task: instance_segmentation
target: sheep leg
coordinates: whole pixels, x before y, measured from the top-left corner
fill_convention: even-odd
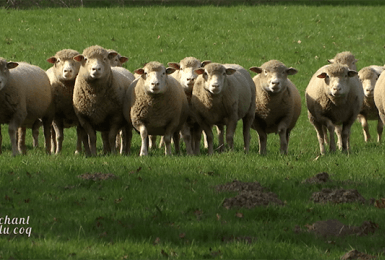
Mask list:
[[[59,120],[55,120],[52,125],[53,125],[54,131],[51,132],[55,132],[56,138],[56,144],[57,145],[53,146],[57,148],[53,151],[57,154],[60,153],[62,149],[62,145],[64,138],[63,124],[63,120],[61,119],[57,119]]]
[[[173,139],[175,149],[175,153],[179,155],[180,153],[180,136],[179,131],[175,131],[177,132],[174,132],[172,136],[172,141]]]
[[[381,142],[381,138],[383,130],[383,123],[380,118],[379,120],[378,118],[377,129],[377,142],[381,143],[379,142]],[[1,154],[1,149],[0,152]]]
[[[230,146],[228,147],[232,150],[234,145],[233,140],[233,139],[237,124],[237,120],[234,118],[230,118],[228,123],[226,127],[226,143]]]
[[[267,134],[264,130],[264,129],[259,126],[257,122],[254,122],[253,125],[253,129],[255,129],[257,131],[259,140],[259,154],[264,155],[266,154],[267,140]]]
[[[139,130],[140,132],[141,139],[142,141],[140,153],[140,156],[147,156],[148,154],[148,132],[145,126],[143,125],[141,125]]]
[[[192,127],[190,131],[191,131],[192,135],[192,139],[193,151],[195,155],[199,155],[200,153],[200,142],[202,133],[202,129],[198,126],[200,125],[195,125],[197,126]]]
[[[113,125],[110,129],[110,130],[108,134],[108,138],[111,151],[109,151],[113,154],[116,154],[116,138],[119,132],[120,127],[119,129],[118,125]]]
[[[278,133],[280,137],[280,150],[281,154],[287,154],[288,150],[287,130],[287,128],[282,126],[278,128]]]
[[[368,142],[371,138],[369,130],[369,126],[367,120],[365,116],[359,114],[357,118],[358,118],[359,122],[360,122],[363,129],[364,139],[365,142]]]
[[[252,114],[248,115],[244,118],[243,119],[243,132],[244,146],[244,150],[247,154],[248,153],[250,146],[250,142],[251,138],[250,129],[252,124],[254,120],[254,113],[250,113]]]
[[[45,142],[46,153],[49,154],[51,154],[51,134],[52,118],[43,118],[43,130]]]
[[[319,144],[321,156],[325,154],[325,138],[327,135],[327,128],[323,125],[318,122],[314,121],[311,121],[314,126],[314,127],[316,131]]]
[[[53,124],[51,127],[51,153],[55,153],[57,145],[56,147],[56,135],[55,130]]]
[[[79,126],[76,127],[77,137],[77,143],[76,147],[75,154],[78,154],[82,152],[82,141],[81,134],[82,136],[81,130]],[[89,147],[89,145],[87,142],[87,146]]]
[[[225,131],[224,130],[224,126],[222,125],[216,125],[216,128],[218,136],[218,151],[221,152],[219,153],[224,152],[224,135]]]
[[[127,125],[123,128],[126,130],[124,130],[123,147],[123,152],[125,155],[129,155],[130,153],[131,144],[132,140],[132,126],[128,125]]]
[[[35,121],[32,127],[33,144],[33,147],[36,148],[39,146],[39,138],[38,140],[39,134],[39,129],[41,125],[41,121],[39,119]]]
[[[335,132],[337,136],[337,143],[339,150],[342,150],[343,143],[342,136],[342,128],[344,128],[340,125],[336,125],[334,129],[335,129]]]
[[[327,125],[327,128],[329,132],[330,137],[329,142],[329,146],[330,152],[335,152],[336,150],[335,138],[334,136],[335,128],[334,124],[329,121]],[[340,137],[338,138],[341,138],[342,143],[343,141],[341,137]]]
[[[109,136],[108,132],[104,131],[102,132],[101,133],[103,145],[103,154],[105,154],[105,155],[111,152],[111,148],[109,140]]]
[[[188,155],[192,155],[193,154],[192,143],[192,139],[193,141],[191,130],[188,124],[184,124],[181,131],[183,139],[185,143],[186,147],[186,152]],[[175,141],[174,142],[175,144]]]
[[[83,144],[84,148],[84,149],[86,156],[91,156],[91,152],[88,138],[88,134],[87,133],[81,125],[78,125],[77,128],[78,136],[81,140]]]
[[[83,122],[82,126],[88,136],[89,147],[90,149],[90,154],[91,156],[95,156],[97,155],[96,146],[96,141],[97,139],[96,132],[91,125],[87,122],[83,121]]]
[[[203,130],[206,135],[206,138],[208,146],[208,154],[211,155],[213,154],[213,135],[212,128],[206,124],[202,124],[201,126]]]
[[[16,143],[18,143],[16,139],[18,138],[17,135],[18,127],[18,123],[14,121],[11,121],[8,127],[8,132],[10,137],[12,148],[12,152],[13,156],[15,156],[19,154],[18,147],[17,149],[18,144]]]
[[[18,149],[21,154],[25,155],[26,153],[25,139],[26,133],[26,127],[19,127],[18,130]]]

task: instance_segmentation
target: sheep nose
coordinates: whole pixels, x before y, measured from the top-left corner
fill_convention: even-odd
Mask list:
[[[194,82],[194,78],[187,78],[187,81],[193,83]]]
[[[159,82],[152,82],[151,85],[154,86],[158,86],[159,84]]]
[[[214,88],[218,88],[219,86],[219,84],[212,84],[213,89]]]
[[[72,69],[64,69],[64,73],[71,73],[72,71]]]
[[[99,67],[92,67],[92,71],[99,71],[102,69]]]

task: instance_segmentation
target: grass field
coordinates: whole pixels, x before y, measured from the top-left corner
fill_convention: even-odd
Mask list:
[[[337,53],[349,50],[358,58],[357,69],[374,64],[382,66],[385,62],[385,33],[383,29],[385,6],[369,1],[348,5],[346,1],[320,1],[316,4],[294,3],[271,5],[194,6],[168,5],[102,8],[44,9],[23,10],[1,9],[2,27],[0,36],[1,56],[11,61],[26,61],[46,69],[51,65],[45,60],[61,49],[70,48],[80,51],[94,44],[113,49],[130,58],[125,67],[132,71],[149,61],[156,60],[164,63],[178,61],[187,56],[223,63],[238,63],[244,67],[259,66],[271,59],[277,59],[300,72],[290,78],[300,91],[303,103],[302,115],[292,133],[287,157],[279,154],[279,137],[269,134],[267,156],[259,156],[257,134],[253,130],[250,154],[244,154],[240,123],[236,134],[234,150],[208,157],[203,149],[202,155],[195,157],[180,156],[164,157],[163,150],[153,150],[147,158],[139,158],[140,137],[134,133],[132,156],[99,156],[92,158],[74,154],[76,138],[74,129],[66,130],[62,154],[49,156],[44,154],[42,133],[40,137],[40,148],[33,149],[30,131],[28,135],[27,155],[13,158],[6,126],[2,126],[3,134],[2,154],[0,160],[0,259],[160,259],[164,258],[189,259],[337,259],[353,248],[385,260],[385,231],[384,210],[368,203],[318,204],[310,200],[311,194],[324,188],[356,189],[366,199],[385,199],[384,162],[384,146],[373,141],[364,144],[361,127],[357,122],[352,126],[351,144],[352,148],[349,154],[338,152],[320,157],[315,130],[308,121],[304,97],[304,91],[313,73]],[[216,192],[215,187],[235,180],[246,182],[258,182],[285,202],[284,206],[227,209],[221,205],[227,198],[234,197],[237,192]],[[365,221],[371,221],[379,225],[375,233],[364,236],[319,237],[310,232],[293,232],[298,225],[303,231],[315,221],[337,219],[346,225],[359,226]],[[304,184],[300,182],[320,172],[328,172],[333,182],[325,184]],[[29,224],[5,225],[1,218],[29,218]],[[85,178],[88,174],[113,174],[114,178],[96,181]],[[13,232],[14,228],[25,234],[3,234],[7,227]],[[375,122],[370,122],[372,136],[375,141]],[[100,155],[102,149],[99,135],[98,146]]]

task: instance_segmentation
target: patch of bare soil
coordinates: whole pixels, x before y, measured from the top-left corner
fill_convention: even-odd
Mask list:
[[[92,180],[97,181],[101,180],[114,179],[118,178],[117,176],[111,173],[86,173],[84,174],[78,175],[77,177],[84,180]]]
[[[267,192],[265,188],[261,186],[258,182],[242,182],[235,180],[233,182],[222,185],[215,186],[215,189],[219,192],[234,191],[238,192],[238,195],[232,198],[228,198],[224,200],[223,205],[225,208],[229,209],[234,207],[238,208],[243,207],[249,209],[258,206],[266,206],[270,204],[283,205],[285,204],[282,201],[278,199],[277,195],[271,192]]]
[[[329,174],[325,172],[320,172],[322,173],[319,173],[314,176],[303,181],[301,182],[303,183],[316,184],[329,182],[331,181],[330,178]]]
[[[376,258],[377,257],[368,254],[362,253],[356,250],[352,250],[348,252],[339,259],[343,260],[356,259],[363,260],[367,260]]]
[[[378,228],[377,224],[370,221],[364,221],[361,226],[349,226],[344,224],[337,220],[328,220],[324,221],[318,221],[311,225],[306,225],[307,230],[306,231],[314,233],[319,236],[324,237],[337,237],[350,235],[363,236],[368,235],[375,232]],[[294,229],[294,232],[298,233],[304,231],[297,225]]]
[[[366,200],[360,195],[358,191],[353,189],[349,190],[341,189],[331,189],[325,188],[321,190],[321,191],[313,193],[310,199],[314,201],[316,203],[326,203],[330,202],[335,203],[347,203],[360,202],[364,204],[366,203]]]

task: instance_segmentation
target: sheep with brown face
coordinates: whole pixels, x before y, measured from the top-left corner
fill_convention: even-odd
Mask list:
[[[114,58],[117,54],[116,52],[109,52],[103,48],[97,45],[86,48],[82,54],[74,57],[75,60],[81,63],[80,70],[75,82],[73,99],[74,109],[81,125],[88,135],[90,147],[90,155],[96,156],[96,131],[108,132],[108,137],[111,153],[116,153],[115,140],[118,132],[126,123],[123,116],[123,103],[126,90],[131,83],[127,77],[114,69],[110,64],[110,59]]]
[[[73,94],[76,76],[77,76],[80,68],[80,63],[72,59],[79,54],[77,51],[70,49],[64,49],[59,51],[53,56],[47,59],[48,62],[54,65],[46,71],[50,80],[55,106],[55,114],[53,124],[54,131],[52,131],[52,150],[57,154],[61,152],[64,138],[64,128],[67,128],[75,126],[77,127],[77,144],[75,153],[79,153],[82,151],[81,142],[82,138],[80,137],[79,122],[73,107]],[[85,144],[86,150],[89,147],[88,142]]]
[[[238,120],[243,119],[243,125],[244,149],[248,153],[250,142],[250,128],[254,119],[255,111],[255,86],[248,72],[242,66],[235,64],[227,64],[211,63],[194,71],[199,75],[194,86],[192,94],[191,103],[193,115],[203,130],[206,134],[208,145],[208,153],[213,154],[213,134],[212,129],[213,125],[218,125],[220,130],[224,126],[226,126],[226,141],[230,148],[233,149],[233,138]],[[195,139],[200,141],[200,138]]]
[[[186,121],[189,114],[189,108],[186,96],[179,82],[169,75],[176,70],[172,68],[165,68],[161,63],[153,61],[148,63],[142,68],[135,70],[135,74],[142,75],[131,84],[126,94],[126,102],[124,106],[124,115],[130,128],[131,125],[140,133],[142,141],[140,156],[148,155],[148,135],[164,135],[165,149],[165,155],[171,155],[171,138],[173,137],[176,152],[179,153],[179,132]],[[188,154],[192,154],[191,146],[186,141],[186,149]],[[128,148],[130,147],[131,139],[131,130],[128,131]]]
[[[40,120],[43,122],[46,152],[50,153],[51,149],[51,144],[50,133],[51,125],[54,114],[54,107],[50,83],[45,71],[38,67],[24,62],[7,62],[4,58],[0,58],[0,124],[9,124],[8,130],[12,146],[13,157],[20,153],[26,154],[25,141],[25,127],[33,128],[33,125]],[[16,134],[18,130],[19,136],[18,143],[16,140]]]
[[[253,67],[249,70],[258,73],[253,79],[256,89],[256,106],[255,119],[252,128],[258,132],[259,140],[259,154],[266,154],[267,133],[277,133],[280,137],[280,152],[287,155],[290,132],[294,127],[301,113],[301,98],[298,90],[292,82],[288,79],[288,75],[295,75],[298,71],[293,68],[289,68],[279,61],[272,60],[265,63],[260,67]]]
[[[377,141],[379,142],[381,141],[381,137],[383,130],[383,124],[379,116],[378,110],[374,102],[374,89],[377,81],[384,68],[379,66],[377,69],[374,65],[363,68],[358,72],[358,76],[362,84],[364,92],[364,97],[363,106],[358,116],[358,119],[362,126],[363,130],[364,138],[365,142],[369,141],[371,137],[369,131],[369,126],[367,120],[378,120],[377,127]]]
[[[331,152],[336,150],[334,135],[335,125],[342,125],[341,135],[342,151],[349,151],[349,139],[351,126],[356,119],[358,114],[361,110],[363,102],[364,95],[361,84],[356,76],[357,72],[348,68],[348,66],[336,63],[324,66],[317,71],[311,79],[306,89],[306,102],[308,110],[308,116],[310,121],[314,126],[317,133],[321,154],[325,154],[325,148],[324,146],[326,133],[324,129],[328,130],[330,134],[329,148]]]

